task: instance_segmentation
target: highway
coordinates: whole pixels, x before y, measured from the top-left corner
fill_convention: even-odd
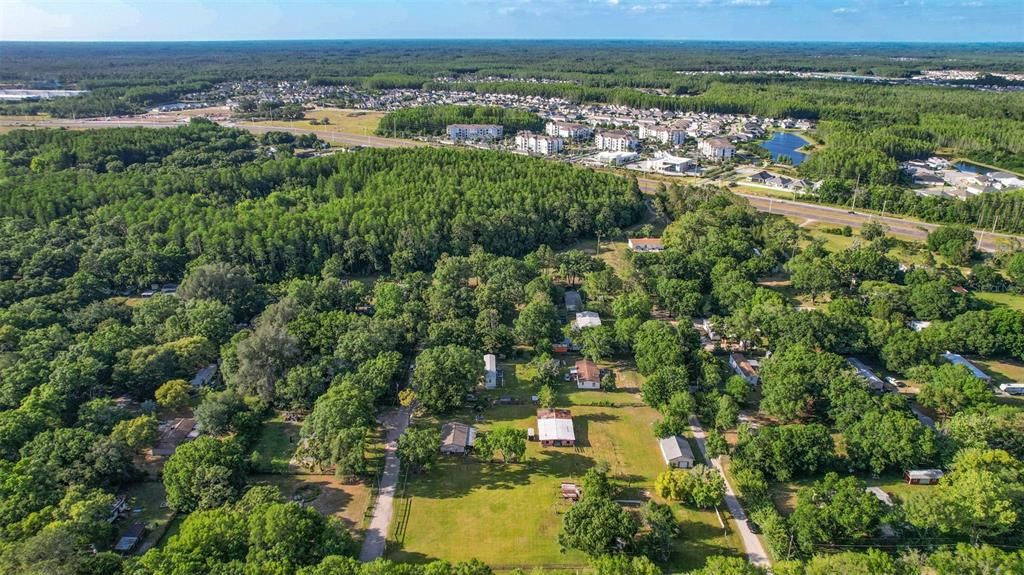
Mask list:
[[[828,224],[858,228],[871,220],[880,223],[888,228],[889,233],[912,240],[924,241],[929,231],[939,227],[934,224],[862,212],[836,207],[734,192],[747,200],[756,210]],[[299,134],[311,133],[328,142],[350,146],[380,147],[385,148],[426,146],[431,144],[425,142],[313,129],[272,126],[248,122],[226,122],[221,122],[224,126],[241,128],[254,133],[281,131]],[[0,119],[0,127],[62,127],[72,129],[119,127],[137,127],[164,128],[182,125],[181,116],[139,116],[132,118],[103,118],[76,120],[56,119],[33,121]],[[992,252],[1017,244],[1024,246],[1024,237],[990,232],[976,229],[975,234],[978,239],[978,250]],[[651,193],[664,182],[641,177],[637,177],[641,191]]]
[[[850,210],[843,208],[768,197],[737,192],[732,192],[744,198],[757,210],[785,216],[801,218],[827,224],[857,228],[870,221],[878,222],[886,227],[891,234],[918,241],[926,241],[929,231],[936,229],[939,225],[928,223]],[[975,234],[978,239],[978,249],[982,251],[993,252],[1011,245],[1016,242],[1024,246],[1024,237],[1010,235],[979,230],[975,230]],[[653,193],[663,181],[638,178],[639,188],[646,193]]]

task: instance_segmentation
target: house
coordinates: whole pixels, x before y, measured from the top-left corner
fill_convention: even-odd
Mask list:
[[[142,538],[146,530],[145,524],[141,523],[134,523],[129,528],[125,534],[119,539],[114,548],[116,552],[124,554],[130,553],[136,546]]]
[[[722,137],[713,137],[701,141],[698,146],[698,150],[704,157],[714,160],[723,160],[731,158],[736,154],[736,147],[727,139]]]
[[[915,332],[920,332],[924,329],[929,327],[932,322],[930,321],[919,321],[915,320],[909,322],[909,327]]]
[[[474,427],[458,422],[449,422],[442,425],[440,452],[443,454],[464,454],[475,445],[476,431]]]
[[[631,151],[635,149],[638,145],[639,141],[631,132],[623,130],[609,130],[597,132],[595,136],[595,143],[598,149],[618,152]]]
[[[885,383],[865,364],[857,358],[849,357],[845,360],[858,372],[858,376],[867,383],[871,391],[884,391],[885,387]]]
[[[561,137],[537,134],[527,131],[521,131],[516,135],[515,144],[517,150],[523,152],[534,153],[542,155],[549,155],[556,154],[562,151],[564,147],[564,141]]]
[[[590,311],[576,312],[576,318],[573,323],[573,328],[578,330],[590,327],[599,327],[602,323],[598,313]]]
[[[191,386],[196,388],[200,388],[208,386],[212,384],[217,374],[218,366],[215,362],[201,369],[200,369],[190,382]]]
[[[588,126],[581,124],[562,122],[548,122],[545,127],[546,134],[550,136],[555,136],[576,141],[587,140],[593,136],[593,130]]]
[[[659,443],[660,449],[666,464],[671,467],[684,468],[691,468],[695,465],[695,460],[692,449],[686,438],[675,435],[668,437],[659,439]]]
[[[580,487],[573,483],[561,483],[560,490],[562,499],[570,500],[574,502],[579,500],[581,498],[582,494]]]
[[[595,363],[586,359],[582,359],[577,361],[574,368],[572,368],[571,373],[575,380],[579,389],[599,389],[601,381],[601,371]]]
[[[486,389],[493,389],[497,387],[499,375],[496,358],[495,354],[487,354],[483,356],[485,372],[484,375],[484,385]]]
[[[748,179],[753,183],[760,184],[764,185],[775,176],[765,171],[761,171],[753,175]]]
[[[937,469],[926,469],[924,470],[907,470],[904,474],[904,478],[908,484],[921,485],[930,485],[938,483],[945,473]]]
[[[537,425],[539,441],[543,447],[573,447],[575,443],[575,437],[571,411],[562,409],[538,409],[537,414]]]
[[[582,299],[578,291],[573,290],[567,290],[564,294],[564,300],[566,311],[571,312],[577,312],[583,309],[583,304]]]
[[[751,385],[757,385],[759,381],[758,369],[758,364],[754,361],[749,360],[741,353],[735,352],[730,354],[729,359],[729,364],[735,373],[743,378]]]
[[[663,244],[661,238],[628,238],[628,248],[633,251],[638,252],[660,252],[664,250]]]
[[[976,377],[986,382],[991,382],[991,377],[986,373],[965,358],[949,351],[947,351],[941,355],[946,360],[955,365],[961,365],[965,367]]]
[[[196,420],[193,418],[176,418],[169,421],[161,422],[159,429],[160,434],[155,445],[150,450],[151,456],[169,456],[173,454],[178,445],[196,436]]]
[[[453,142],[476,140],[493,140],[502,138],[503,134],[503,128],[501,125],[483,124],[453,124],[447,126],[446,131],[448,138]]]

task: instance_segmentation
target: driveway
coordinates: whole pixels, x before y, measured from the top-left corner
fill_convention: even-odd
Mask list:
[[[725,480],[726,491],[725,500],[726,506],[733,517],[736,528],[741,537],[749,562],[757,566],[767,568],[771,566],[768,556],[760,540],[749,528],[745,520],[747,517],[743,508],[730,485],[718,458],[712,460],[707,457],[705,442],[706,433],[695,415],[690,417],[691,430],[701,452],[705,459],[709,461],[722,475]]]
[[[397,453],[397,441],[410,422],[412,407],[402,407],[397,410],[386,413],[381,418],[381,423],[387,428],[385,463],[384,470],[381,476],[378,494],[372,518],[366,532],[360,555],[360,561],[367,562],[382,557],[386,549],[386,541],[393,512],[395,492],[399,477],[400,465]]]

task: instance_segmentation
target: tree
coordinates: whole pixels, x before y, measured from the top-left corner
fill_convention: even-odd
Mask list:
[[[425,349],[417,358],[413,381],[420,404],[427,410],[438,413],[442,413],[461,406],[465,396],[476,384],[483,372],[482,364],[477,354],[467,348],[455,345],[449,345],[440,347]]]
[[[983,575],[993,573],[1011,573],[1024,572],[1024,554],[1019,551],[1006,551],[987,545],[976,546],[963,543],[959,543],[954,547],[943,547],[936,551],[927,558],[927,565],[938,575]]]
[[[743,404],[750,391],[750,384],[742,376],[734,375],[729,377],[726,381],[724,390],[725,394],[731,396],[737,404]]]
[[[872,221],[867,222],[861,227],[860,232],[861,237],[868,241],[872,241],[885,236],[886,229],[882,224]]]
[[[579,331],[574,338],[581,348],[581,353],[587,358],[593,361],[599,361],[610,356],[612,352],[613,338],[612,330],[608,326],[603,325],[599,326],[589,327]]]
[[[712,430],[707,433],[706,440],[706,446],[707,456],[713,459],[723,455],[727,455],[729,451],[728,448],[728,444],[724,436],[716,430]]]
[[[522,343],[529,345],[534,345],[543,340],[549,340],[553,341],[560,337],[557,309],[547,296],[538,296],[529,302],[520,312],[514,323],[514,331],[517,339]]]
[[[548,384],[542,385],[537,394],[538,401],[538,405],[545,408],[550,408],[554,406],[556,401],[556,395],[553,388]]]
[[[610,499],[612,495],[612,487],[608,475],[608,467],[606,463],[602,462],[598,462],[596,466],[587,470],[582,479],[582,491],[584,497],[590,497]]]
[[[596,497],[586,497],[566,512],[564,516],[562,530],[558,537],[559,544],[563,548],[580,550],[590,556],[595,557],[619,551],[631,543],[638,530],[638,526],[632,516],[616,503],[608,499]]]
[[[933,370],[928,380],[922,387],[917,399],[921,404],[934,409],[945,417],[949,417],[961,410],[971,407],[990,403],[995,399],[986,382],[976,377],[964,366],[953,364],[945,364]]]
[[[661,575],[662,571],[648,557],[629,557],[621,555],[604,555],[598,557],[591,562],[595,575]]]
[[[159,422],[154,416],[144,415],[131,419],[118,422],[114,427],[110,435],[112,439],[122,442],[131,450],[137,452],[153,444],[159,435]]]
[[[685,365],[685,358],[683,348],[676,329],[672,326],[664,322],[650,320],[642,323],[634,338],[633,347],[638,370],[645,375],[651,375],[661,367]]]
[[[416,473],[429,470],[436,463],[441,439],[440,434],[435,428],[415,428],[406,430],[399,438],[398,442],[397,453],[401,461]]]
[[[872,535],[879,523],[883,512],[882,503],[871,493],[865,490],[865,485],[854,477],[841,477],[835,473],[827,473],[825,478],[800,491],[797,504],[790,518],[790,522],[798,545],[804,553],[811,554],[817,545],[841,543]]]
[[[168,506],[179,511],[187,512],[199,509],[211,509],[232,501],[237,497],[244,482],[244,460],[238,445],[232,440],[220,440],[207,436],[203,436],[179,446],[164,465],[163,480],[167,495]]]
[[[933,461],[938,452],[938,441],[933,430],[923,425],[914,417],[902,411],[874,409],[866,412],[857,409],[852,423],[842,430],[848,458],[852,467],[862,469],[867,469],[876,474],[880,474],[887,470],[902,470],[921,466]]]
[[[157,389],[155,393],[155,397],[157,404],[170,410],[175,411],[182,409],[187,406],[191,396],[191,387],[188,382],[182,379],[174,379],[168,381]]]
[[[655,425],[655,434],[659,437],[666,437],[674,435],[683,435],[689,426],[689,419],[696,409],[696,401],[690,393],[684,391],[674,393],[667,404],[663,405],[661,409],[664,419]]]
[[[1006,264],[1006,271],[1013,283],[1020,287],[1024,287],[1024,251],[1018,251],[1010,257]]]
[[[240,413],[248,409],[242,397],[231,389],[222,391],[206,393],[200,403],[195,410],[195,414],[198,427],[204,432],[215,435],[224,435],[231,430],[235,417]]]
[[[674,468],[659,474],[655,482],[655,490],[662,497],[673,500],[684,501],[699,508],[706,508],[720,505],[724,499],[725,493],[725,483],[720,473],[716,469],[699,464],[688,470]]]
[[[333,384],[316,402],[312,411],[303,423],[301,434],[305,441],[302,451],[305,456],[309,457],[318,465],[333,463],[337,452],[335,443],[340,434],[352,429],[364,429],[373,424],[373,396],[370,390],[358,384],[354,375],[349,374]]]
[[[804,425],[795,424],[789,425],[768,426],[760,428],[756,434],[743,434],[733,454],[733,459],[763,472],[767,477],[777,481],[789,481],[796,478],[813,474],[831,464],[835,456],[835,445],[827,427],[820,424],[812,424]]]
[[[709,557],[703,568],[690,573],[690,575],[764,575],[767,573],[765,569],[755,566],[743,558],[715,555]]]
[[[351,427],[338,430],[330,442],[330,461],[335,467],[335,474],[340,477],[351,477],[359,475],[366,471],[365,453],[368,441],[368,429],[364,427]]]
[[[714,420],[716,429],[725,430],[734,428],[738,422],[739,414],[739,409],[733,397],[729,395],[720,395],[717,400],[716,410]]]
[[[502,462],[516,462],[526,453],[526,439],[524,431],[508,426],[497,426],[476,439],[475,449],[482,459],[490,460],[496,452],[500,452],[502,456]]]
[[[956,224],[940,226],[928,234],[927,243],[929,249],[944,256],[955,265],[963,266],[968,264],[974,254],[974,247],[976,240],[973,231],[969,226]]]
[[[621,294],[612,301],[612,310],[616,319],[635,318],[646,320],[650,319],[650,315],[653,307],[650,297],[645,292],[637,290]]]
[[[676,393],[689,391],[689,374],[684,367],[666,366],[658,369],[646,379],[641,386],[641,396],[646,404],[659,409],[668,403],[672,396]]]
[[[842,358],[830,353],[816,353],[802,345],[792,345],[776,353],[770,358],[764,361],[760,374],[762,393],[761,410],[770,415],[786,420],[792,420],[809,412],[813,405],[815,399],[822,389],[841,375],[847,368]]]
[[[848,551],[839,553],[814,555],[804,566],[803,575],[832,575],[838,573],[846,575],[871,575],[882,573],[897,575],[916,575],[921,572],[913,566],[903,567],[898,560],[894,560],[892,556],[876,549],[869,549],[865,552],[858,552]]]

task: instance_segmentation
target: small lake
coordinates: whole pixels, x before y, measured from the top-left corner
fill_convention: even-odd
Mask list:
[[[993,170],[989,168],[968,162],[962,161],[953,164],[953,167],[962,172],[967,172],[971,173],[984,174],[992,172]]]
[[[772,159],[777,161],[782,156],[788,156],[792,161],[793,165],[798,165],[802,163],[807,155],[796,150],[808,144],[806,140],[795,134],[788,132],[776,131],[771,139],[759,145],[770,152]]]

